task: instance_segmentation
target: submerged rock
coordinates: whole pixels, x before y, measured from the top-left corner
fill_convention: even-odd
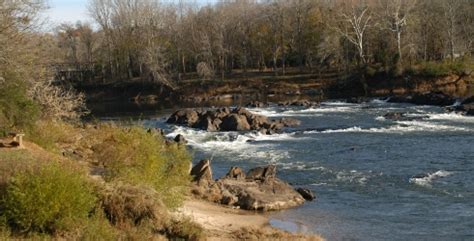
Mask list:
[[[388,120],[399,121],[411,121],[427,119],[430,117],[426,115],[424,116],[407,116],[407,113],[399,112],[392,112],[385,114],[383,117]]]
[[[194,189],[194,193],[208,200],[226,205],[235,206],[248,210],[261,210],[265,211],[286,209],[300,205],[304,203],[305,198],[287,183],[281,180],[276,177],[276,166],[271,165],[263,167],[259,167],[251,169],[246,176],[240,167],[232,167],[229,171],[226,176],[215,181],[207,175],[205,185],[197,179],[195,179],[197,185]],[[203,173],[202,169],[210,169],[204,173],[212,173],[210,163],[202,161],[193,168],[195,176]]]
[[[278,103],[279,106],[293,106],[308,107],[312,107],[319,106],[319,103],[310,101],[308,100],[298,100],[296,101],[287,101]]]
[[[179,134],[174,138],[174,141],[180,145],[185,145],[187,142],[183,135]]]

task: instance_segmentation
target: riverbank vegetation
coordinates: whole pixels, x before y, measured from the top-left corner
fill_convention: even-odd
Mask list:
[[[62,86],[53,85],[48,81],[52,74],[44,64],[46,53],[38,32],[39,14],[45,7],[39,0],[11,1],[1,1],[0,22],[0,231],[0,239],[21,239],[44,240],[56,239],[77,240],[140,240],[144,239],[162,240],[177,238],[189,240],[203,240],[205,236],[202,228],[190,220],[171,215],[171,211],[179,207],[187,193],[191,158],[184,147],[166,143],[162,136],[147,131],[142,128],[111,123],[83,124],[79,118],[87,112],[84,103],[84,96]],[[23,145],[18,147],[19,143],[11,140],[12,133],[26,134]]]
[[[110,0],[90,0],[89,11],[94,20],[93,25],[83,23],[62,25],[51,38],[57,43],[58,61],[68,68],[75,66],[84,71],[82,76],[70,76],[72,80],[99,84],[126,81],[148,81],[161,83],[179,89],[180,81],[198,79],[230,79],[250,76],[256,72],[290,76],[296,67],[298,73],[318,73],[326,71],[345,72],[339,78],[359,72],[361,68],[377,73],[384,73],[388,77],[410,74],[437,76],[459,71],[457,67],[465,63],[472,63],[474,24],[474,4],[469,0],[371,1],[327,1],[307,0],[285,1],[281,0],[263,1],[219,1],[215,4],[202,6],[184,1],[166,3],[150,0],[132,0],[126,4],[122,1]]]

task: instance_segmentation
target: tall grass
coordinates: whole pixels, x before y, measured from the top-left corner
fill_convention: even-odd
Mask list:
[[[103,164],[107,171],[106,180],[110,182],[119,181],[136,185],[146,185],[150,186],[156,190],[167,207],[171,208],[175,208],[181,205],[188,185],[190,180],[189,169],[191,158],[185,147],[181,147],[177,145],[168,145],[162,137],[153,135],[142,128],[138,127],[123,128],[103,127],[100,135],[105,137],[101,143],[97,144],[94,148],[98,160]]]

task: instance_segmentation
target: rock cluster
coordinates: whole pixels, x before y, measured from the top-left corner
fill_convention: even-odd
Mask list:
[[[315,107],[319,106],[319,103],[310,101],[308,100],[298,100],[296,101],[287,101],[278,103],[279,106],[292,106],[309,107]]]
[[[265,116],[254,114],[244,108],[239,107],[232,110],[228,108],[222,108],[215,110],[200,111],[191,109],[179,110],[172,114],[166,122],[169,124],[181,125],[204,130],[213,132],[218,131],[247,131],[256,130],[264,134],[272,134],[277,132],[286,127],[296,127],[302,123],[298,120],[290,118],[285,118],[278,120],[270,120]]]
[[[252,169],[245,173],[240,167],[232,167],[225,176],[213,181],[211,165],[209,160],[203,160],[192,168],[191,174],[194,178],[195,184],[193,191],[194,194],[210,201],[226,205],[237,207],[248,210],[260,210],[264,211],[279,210],[294,207],[302,204],[307,200],[313,200],[316,196],[308,189],[304,189],[300,188],[296,190],[292,188],[289,184],[281,180],[276,177],[276,167],[272,165]]]
[[[452,105],[454,104],[456,100],[452,97],[445,94],[441,92],[427,92],[429,93],[411,95],[405,96],[393,96],[389,98],[388,102],[393,103],[410,103],[418,105],[426,105],[443,106],[447,106]]]
[[[246,106],[246,107],[251,108],[262,108],[270,106],[266,103],[258,101],[253,101],[249,102]]]

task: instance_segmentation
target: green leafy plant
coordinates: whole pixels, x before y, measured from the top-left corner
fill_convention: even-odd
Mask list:
[[[58,163],[52,162],[42,166],[37,170],[25,171],[14,176],[8,186],[2,202],[3,209],[2,214],[5,218],[8,224],[13,230],[24,233],[38,232],[41,233],[54,233],[72,228],[77,224],[87,219],[93,209],[96,205],[96,197],[92,188],[87,181],[81,171],[71,165],[61,165]]]

